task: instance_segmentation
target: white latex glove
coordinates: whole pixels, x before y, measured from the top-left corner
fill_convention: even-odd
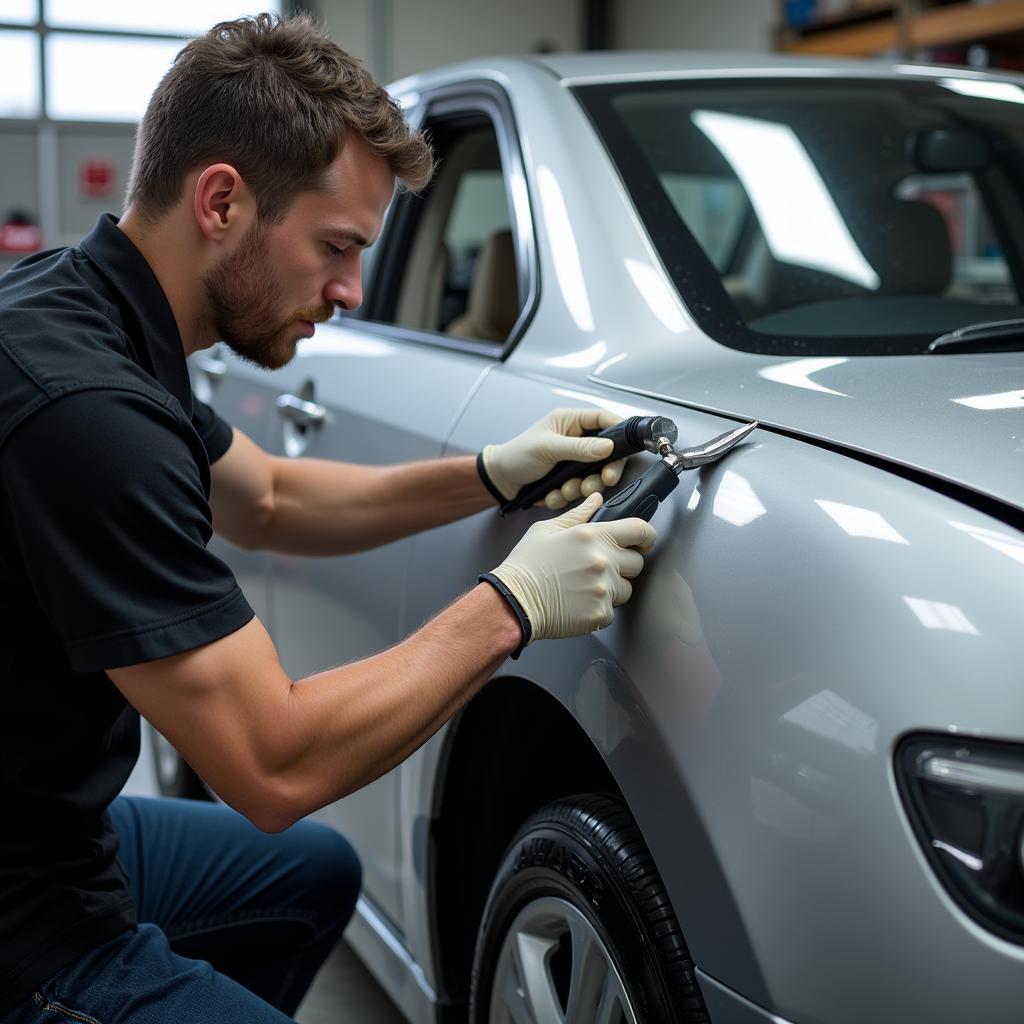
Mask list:
[[[641,552],[649,549],[657,538],[655,529],[639,517],[593,524],[587,522],[601,504],[601,495],[593,494],[575,508],[558,517],[533,524],[502,564],[491,572],[518,601],[530,622],[529,641],[583,635],[608,626],[614,619],[614,608],[625,603],[633,593],[630,581],[640,573],[645,563]]]
[[[602,409],[559,408],[553,411],[518,436],[505,443],[485,446],[482,453],[484,469],[496,489],[507,499],[513,498],[523,486],[541,479],[561,461],[592,461],[608,456],[613,446],[611,439],[581,436],[587,431],[599,431],[618,423],[622,417]],[[567,481],[561,488],[550,491],[544,499],[545,506],[553,510],[563,508],[570,502],[616,485],[621,477],[626,459],[619,459],[588,476]]]

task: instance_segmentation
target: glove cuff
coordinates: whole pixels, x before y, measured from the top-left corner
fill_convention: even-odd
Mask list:
[[[485,573],[478,577],[478,582],[485,582],[493,586],[509,605],[516,616],[521,629],[522,639],[520,644],[511,655],[512,660],[516,660],[532,640],[532,627],[525,610],[519,601],[507,586],[497,577],[492,573]]]
[[[476,464],[477,471],[481,480],[489,492],[496,500],[500,507],[505,505],[508,500],[497,487],[487,472],[484,457],[484,452],[482,451],[477,455]]]

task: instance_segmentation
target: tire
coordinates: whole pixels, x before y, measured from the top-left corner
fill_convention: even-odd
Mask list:
[[[602,794],[585,794],[560,800],[541,809],[525,822],[510,845],[493,882],[476,943],[470,997],[470,1024],[505,1024],[554,1020],[572,1024],[695,1024],[709,1020],[694,974],[694,966],[654,862],[630,813],[618,797]]]
[[[148,722],[144,724],[150,740],[155,782],[160,795],[165,796],[209,801],[212,797],[200,778],[167,740]]]

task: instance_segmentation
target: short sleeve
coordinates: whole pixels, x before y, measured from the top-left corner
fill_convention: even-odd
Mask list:
[[[206,549],[212,533],[212,518],[206,496],[208,472],[198,438],[178,409],[131,391],[91,390],[66,395],[37,411],[15,430],[0,450],[0,477],[8,529],[37,602],[62,642],[72,668],[81,673],[151,661],[198,647],[236,631],[254,616],[228,566]]]
[[[232,427],[224,420],[207,404],[193,397],[193,406],[192,425],[201,438],[206,449],[208,460],[211,465],[225,454],[232,443],[233,433]]]

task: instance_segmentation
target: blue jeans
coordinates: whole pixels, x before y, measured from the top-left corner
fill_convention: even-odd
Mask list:
[[[314,822],[300,822],[282,834],[263,834],[239,814],[222,805],[182,800],[118,797],[109,808],[120,842],[118,855],[127,873],[140,924],[60,970],[3,1020],[3,1024],[58,1024],[67,1020],[89,1024],[243,1024],[283,1024],[289,1020],[322,963],[336,943],[355,906],[362,876],[359,861],[348,842],[334,830]]]

